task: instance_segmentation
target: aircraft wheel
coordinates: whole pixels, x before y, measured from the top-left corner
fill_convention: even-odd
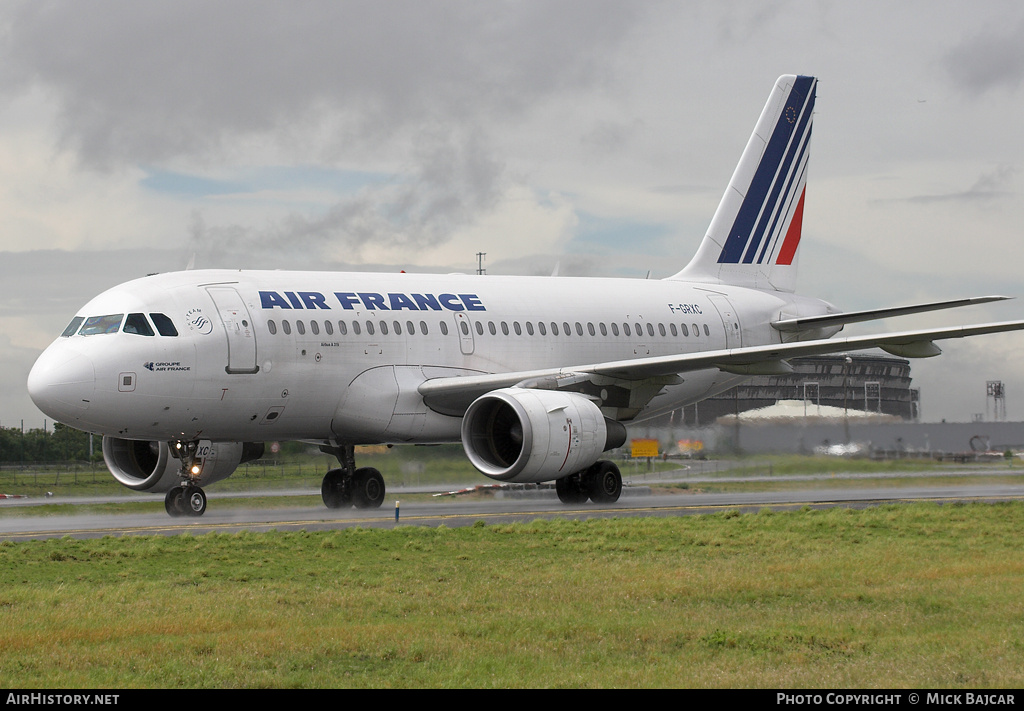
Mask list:
[[[357,469],[353,476],[353,502],[356,508],[379,508],[385,497],[385,483],[379,471],[374,468],[368,467]]]
[[[184,490],[183,494],[180,499],[182,507],[187,515],[195,517],[202,516],[205,512],[207,505],[207,497],[202,488],[195,486],[191,486]]]
[[[347,486],[345,471],[341,469],[334,469],[327,472],[323,479],[321,490],[323,503],[329,508],[334,509],[346,507],[352,505],[352,495],[351,486]]]
[[[598,461],[588,471],[589,485],[590,483],[589,493],[591,500],[595,503],[615,503],[621,495],[622,484],[621,475],[616,465],[609,461]]]
[[[589,496],[588,491],[582,486],[582,476],[575,474],[556,480],[555,484],[556,492],[560,501],[565,504],[582,504],[586,502]]]
[[[182,496],[184,492],[181,487],[177,486],[167,491],[165,498],[165,511],[172,517],[179,517],[185,513],[183,506]]]

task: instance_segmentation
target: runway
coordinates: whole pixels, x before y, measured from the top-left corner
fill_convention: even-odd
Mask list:
[[[975,485],[936,487],[811,489],[800,491],[711,494],[697,493],[653,494],[647,486],[625,487],[620,501],[610,505],[588,504],[567,506],[559,502],[553,491],[540,491],[518,498],[507,496],[484,499],[443,499],[434,501],[401,503],[396,521],[394,501],[410,491],[401,489],[390,490],[386,504],[377,510],[331,509],[324,508],[317,497],[310,497],[311,505],[270,509],[217,507],[218,494],[210,492],[207,513],[201,518],[171,518],[163,513],[8,517],[1,512],[14,502],[0,502],[0,539],[13,541],[64,537],[93,538],[105,536],[202,534],[216,532],[287,530],[330,530],[354,527],[391,528],[397,526],[468,526],[480,521],[489,524],[530,521],[539,518],[585,519],[607,517],[699,515],[734,509],[740,512],[754,512],[766,508],[782,511],[804,507],[821,508],[840,506],[861,508],[893,502],[932,501],[939,503],[1024,500],[1024,484]]]

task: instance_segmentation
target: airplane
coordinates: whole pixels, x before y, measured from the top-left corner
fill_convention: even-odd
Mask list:
[[[326,507],[378,508],[386,495],[380,471],[355,464],[355,445],[460,443],[475,469],[498,482],[550,482],[565,504],[614,503],[622,491],[621,473],[604,454],[626,443],[626,424],[652,418],[725,391],[751,375],[790,372],[789,358],[878,347],[906,358],[940,354],[935,341],[1024,329],[1021,321],[833,338],[846,324],[1007,299],[989,296],[852,312],[795,292],[817,78],[785,74],[775,84],[698,250],[684,269],[665,279],[592,278],[224,270],[191,270],[142,277],[102,292],[79,310],[63,333],[41,354],[27,378],[30,396],[43,413],[70,426],[103,435],[103,459],[116,480],[135,491],[164,492],[167,514],[201,516],[208,506],[204,487],[230,476],[240,464],[262,456],[265,441],[299,440],[314,443],[340,463],[323,477],[321,492]]]

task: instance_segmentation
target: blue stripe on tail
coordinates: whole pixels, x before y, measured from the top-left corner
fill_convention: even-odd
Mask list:
[[[796,183],[795,176],[800,170],[792,170],[793,165],[799,166],[809,143],[810,129],[815,97],[813,77],[799,76],[794,83],[759,163],[718,260],[719,263],[752,263],[756,256],[759,263],[764,259],[766,249],[771,240],[767,240],[761,254],[757,254],[765,235],[773,233],[779,219],[794,198],[790,193]]]

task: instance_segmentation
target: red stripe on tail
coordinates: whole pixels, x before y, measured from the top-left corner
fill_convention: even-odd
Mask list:
[[[802,226],[802,218],[806,188],[802,193],[776,262],[777,265],[791,265],[800,241]]]

